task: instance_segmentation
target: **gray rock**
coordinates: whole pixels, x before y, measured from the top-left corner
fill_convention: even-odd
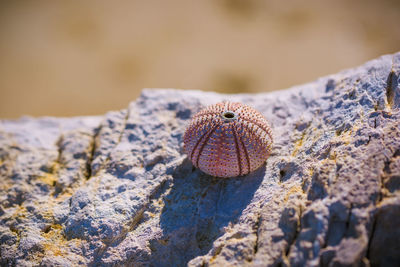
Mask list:
[[[69,118],[25,118],[0,121],[0,264],[7,266],[69,266],[73,265],[104,266],[124,265],[131,266],[357,266],[398,266],[400,262],[399,250],[400,198],[400,52],[371,61],[360,67],[322,78],[314,82],[282,91],[253,95],[223,95],[209,92],[169,90],[144,90],[140,98],[124,110],[110,112],[104,116]],[[182,149],[182,136],[191,116],[205,106],[223,100],[239,101],[250,105],[263,113],[273,126],[275,142],[271,156],[263,167],[247,176],[224,179],[209,176],[192,167]]]

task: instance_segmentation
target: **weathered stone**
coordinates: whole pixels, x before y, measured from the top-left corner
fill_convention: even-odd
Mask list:
[[[21,266],[41,265],[56,266],[86,265],[171,266],[273,266],[281,265],[304,266],[347,266],[371,265],[398,266],[400,262],[399,252],[400,184],[400,53],[373,60],[360,67],[322,78],[314,82],[283,91],[253,95],[224,95],[208,92],[168,90],[144,90],[140,98],[121,111],[110,112],[104,116],[72,118],[24,118],[14,121],[6,120],[0,121],[0,265]],[[247,176],[225,179],[211,177],[192,167],[182,149],[182,135],[191,116],[205,106],[223,100],[239,101],[251,105],[265,115],[273,127],[275,144],[272,153],[265,166]]]

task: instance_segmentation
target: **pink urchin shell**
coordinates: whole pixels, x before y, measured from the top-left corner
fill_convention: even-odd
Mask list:
[[[245,175],[259,168],[265,161],[269,155],[273,141],[270,127],[263,115],[254,109],[244,104],[233,102],[222,102],[210,106],[202,110],[193,117],[184,135],[184,149],[194,166],[199,168],[206,173],[218,177],[232,177]]]

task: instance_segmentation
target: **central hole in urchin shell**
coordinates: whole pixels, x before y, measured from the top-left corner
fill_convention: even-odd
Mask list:
[[[237,115],[235,115],[237,114],[231,111],[226,111],[222,113],[222,117],[225,119],[230,120],[235,119]]]

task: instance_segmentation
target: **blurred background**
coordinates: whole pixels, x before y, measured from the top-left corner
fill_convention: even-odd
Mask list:
[[[173,88],[209,90],[228,93],[247,93],[272,91],[311,81],[321,76],[337,72],[345,68],[354,67],[378,56],[400,50],[400,1],[344,0],[327,1],[315,0],[302,1],[258,0],[206,0],[198,1],[178,0],[114,1],[19,1],[0,1],[0,118],[16,118],[22,115],[43,116],[99,115],[111,110],[125,108],[129,102],[137,98],[142,88]]]

